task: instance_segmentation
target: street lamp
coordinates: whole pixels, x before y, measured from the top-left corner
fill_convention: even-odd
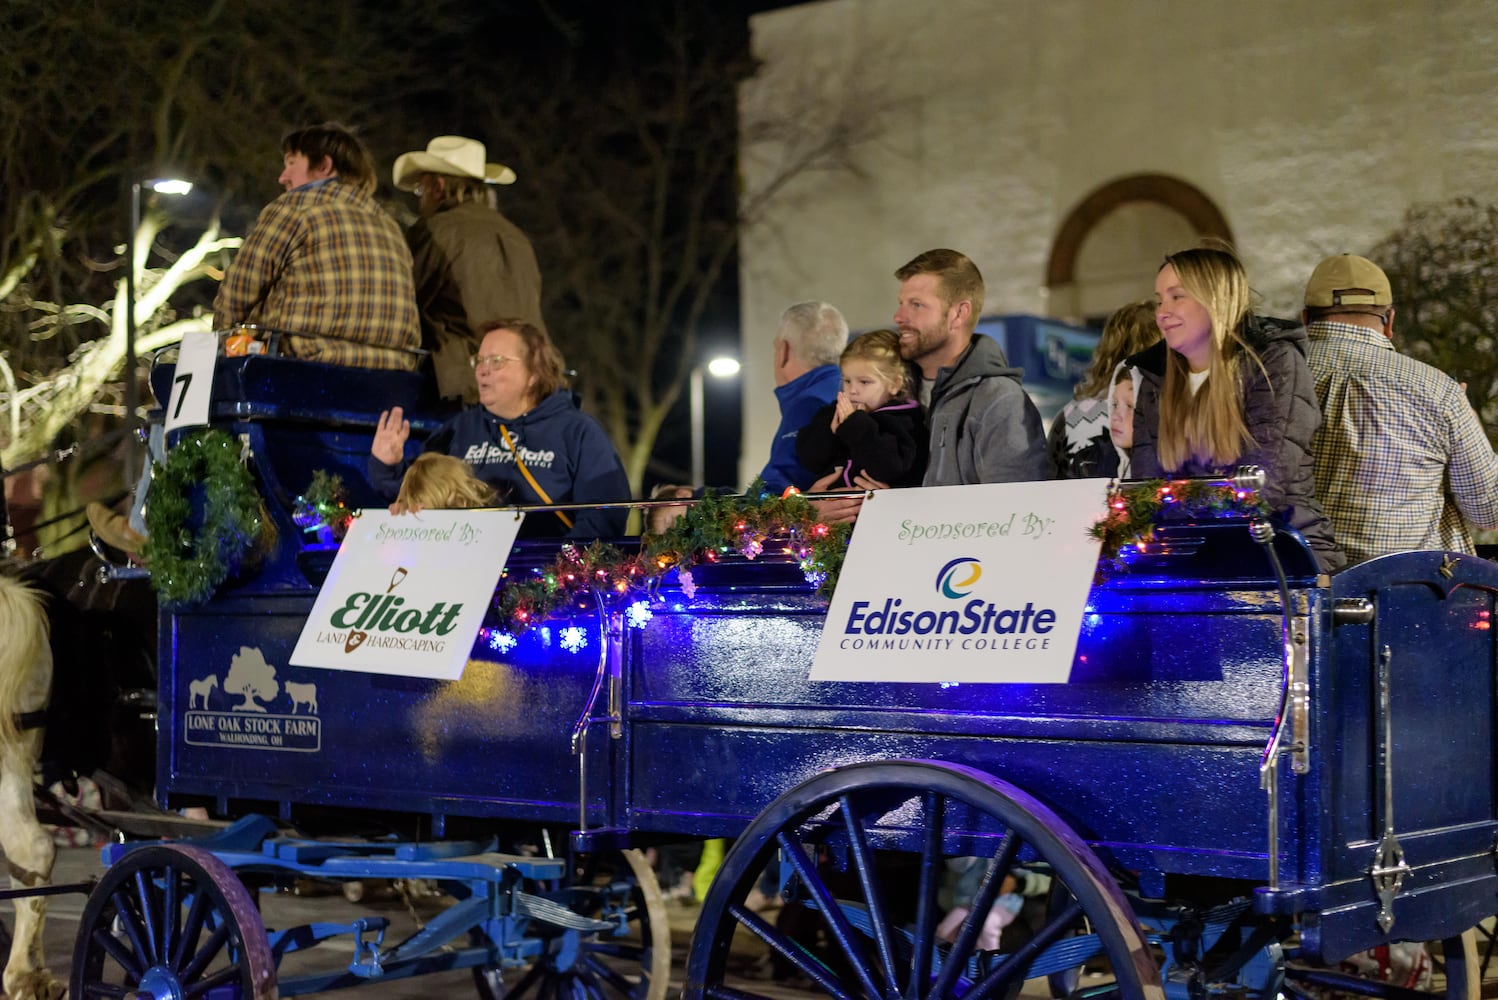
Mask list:
[[[705,485],[704,386],[703,380],[704,366],[699,364],[693,368],[690,374],[690,409],[692,486],[699,489]],[[727,378],[736,375],[740,369],[740,362],[735,358],[724,355],[711,359],[705,366],[707,373],[719,378]]]
[[[127,491],[133,488],[138,477],[135,467],[136,442],[135,437],[135,423],[139,402],[136,375],[136,293],[137,243],[141,222],[141,193],[143,188],[160,194],[180,196],[190,193],[193,187],[191,182],[175,178],[161,177],[131,183],[129,232],[127,246],[126,287],[126,339],[124,364],[125,380],[125,424],[124,478]]]

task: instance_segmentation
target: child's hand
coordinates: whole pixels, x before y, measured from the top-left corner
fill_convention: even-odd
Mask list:
[[[836,397],[835,409],[830,425],[832,430],[836,431],[842,422],[860,407],[852,402],[845,391],[840,391]]]

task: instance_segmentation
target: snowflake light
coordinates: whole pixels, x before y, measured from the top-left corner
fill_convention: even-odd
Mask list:
[[[654,617],[647,601],[642,599],[630,604],[626,610],[626,619],[629,627],[638,629],[643,627]]]
[[[582,628],[577,626],[569,626],[560,630],[560,645],[569,652],[576,653],[586,647],[588,639],[586,631]]]
[[[515,636],[507,632],[496,629],[485,630],[487,634],[487,643],[492,650],[502,653],[508,652],[516,646],[517,640]]]

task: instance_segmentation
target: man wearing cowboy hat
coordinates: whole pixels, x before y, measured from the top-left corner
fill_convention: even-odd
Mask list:
[[[509,185],[517,179],[513,169],[487,161],[483,143],[459,136],[437,136],[424,150],[405,153],[396,160],[393,179],[396,187],[417,194],[422,218],[406,233],[413,259],[417,301],[421,319],[424,346],[432,352],[440,396],[477,402],[477,388],[469,360],[480,341],[479,329],[496,317],[517,316],[543,329],[540,305],[541,280],[533,248],[526,235],[495,208],[488,185]]]
[[[376,184],[372,160],[359,138],[344,126],[332,122],[296,129],[282,138],[283,168],[279,181],[286,191],[263,209],[227,270],[214,302],[214,327],[219,330],[247,322],[283,332],[281,348],[288,355],[340,365],[409,370],[416,368],[420,338],[409,251],[398,225],[373,197]]]

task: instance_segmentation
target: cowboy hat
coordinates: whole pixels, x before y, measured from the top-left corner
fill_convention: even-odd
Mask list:
[[[414,151],[403,154],[396,159],[393,172],[394,185],[401,190],[413,190],[421,173],[432,173],[480,180],[490,184],[508,185],[515,182],[516,174],[512,169],[501,164],[487,163],[485,146],[478,141],[460,136],[447,135],[437,137],[430,141],[425,151]]]

